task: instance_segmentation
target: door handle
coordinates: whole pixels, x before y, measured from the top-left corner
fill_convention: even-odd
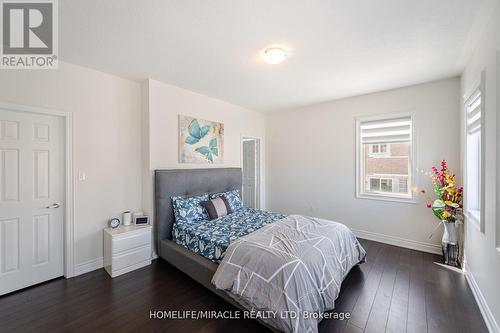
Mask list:
[[[50,205],[45,207],[45,208],[49,209],[52,208],[59,208],[60,206],[60,204],[58,203],[54,203]]]

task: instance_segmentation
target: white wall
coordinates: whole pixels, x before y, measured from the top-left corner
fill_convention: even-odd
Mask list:
[[[249,110],[229,103],[150,79],[145,82],[143,88],[145,111],[143,118],[143,148],[147,165],[144,170],[143,178],[144,182],[143,205],[150,215],[153,216],[153,173],[154,169],[185,168],[230,167],[240,167],[241,161],[241,139],[242,135],[257,137],[262,139],[262,151],[265,152],[265,117],[263,113]],[[182,164],[178,162],[178,114],[191,116],[224,123],[224,164]],[[261,169],[264,171],[265,159],[261,161]],[[261,196],[265,201],[265,193],[262,187]],[[262,183],[265,183],[265,172],[262,173]]]
[[[486,89],[485,96],[486,104],[485,117],[486,123],[485,127],[486,143],[484,147],[485,151],[485,234],[481,233],[478,229],[471,225],[466,228],[466,259],[468,267],[493,317],[500,323],[500,288],[498,288],[498,279],[500,275],[500,252],[496,247],[500,245],[500,211],[496,211],[500,204],[499,188],[500,184],[500,163],[496,163],[500,155],[498,141],[499,137],[497,128],[499,128],[497,114],[499,107],[497,97],[499,86],[497,75],[497,66],[496,53],[500,48],[500,2],[496,6],[491,15],[489,23],[484,30],[471,58],[468,62],[462,77],[462,94],[466,94],[480,77],[482,70],[486,72]]]
[[[437,222],[431,211],[425,208],[424,200],[419,200],[418,204],[359,199],[355,198],[355,118],[361,116],[410,112],[415,115],[416,139],[416,167],[429,169],[445,158],[453,170],[459,171],[459,97],[460,87],[458,77],[445,80],[367,95],[339,100],[283,112],[270,113],[267,117],[267,151],[268,207],[272,210],[287,213],[297,213],[327,218],[344,223],[351,228],[365,232],[363,237],[383,237],[384,241],[429,250],[439,251],[440,231],[429,241],[429,237]],[[421,174],[415,182],[422,187],[431,182]]]
[[[106,226],[108,218],[128,209],[136,210],[141,208],[140,114],[141,110],[141,92],[139,83],[85,68],[61,62],[58,70],[2,70],[0,76],[0,101],[19,104],[74,112],[74,160],[75,182],[75,266],[94,268],[102,261],[102,228]],[[87,173],[87,180],[82,182],[76,179],[79,171]]]

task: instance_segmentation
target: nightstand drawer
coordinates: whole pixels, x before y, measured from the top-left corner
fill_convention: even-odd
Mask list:
[[[113,255],[113,259],[112,270],[115,271],[128,267],[147,260],[151,260],[151,248],[149,244],[145,246],[132,251],[127,252],[126,254],[118,255]]]
[[[145,266],[151,263],[152,248],[151,244],[152,226],[141,226],[131,225],[129,226],[120,226],[116,229],[106,228],[104,230],[103,242],[104,250],[104,269],[113,277],[115,277]]]
[[[151,232],[142,232],[140,233],[136,233],[113,239],[112,249],[112,253],[115,254],[124,251],[139,247],[148,244],[150,244],[151,240]]]

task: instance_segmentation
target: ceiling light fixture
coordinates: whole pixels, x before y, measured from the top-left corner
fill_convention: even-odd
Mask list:
[[[280,63],[286,59],[287,55],[286,51],[282,48],[278,47],[271,47],[273,48],[268,48],[261,51],[261,55],[264,60],[265,61],[269,64],[276,64]]]

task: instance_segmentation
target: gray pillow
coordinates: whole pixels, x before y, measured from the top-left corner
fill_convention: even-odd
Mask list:
[[[225,196],[221,196],[221,197],[214,198],[214,199],[202,202],[202,205],[205,209],[208,214],[210,220],[216,219],[223,216],[230,214],[232,211],[229,203]]]

